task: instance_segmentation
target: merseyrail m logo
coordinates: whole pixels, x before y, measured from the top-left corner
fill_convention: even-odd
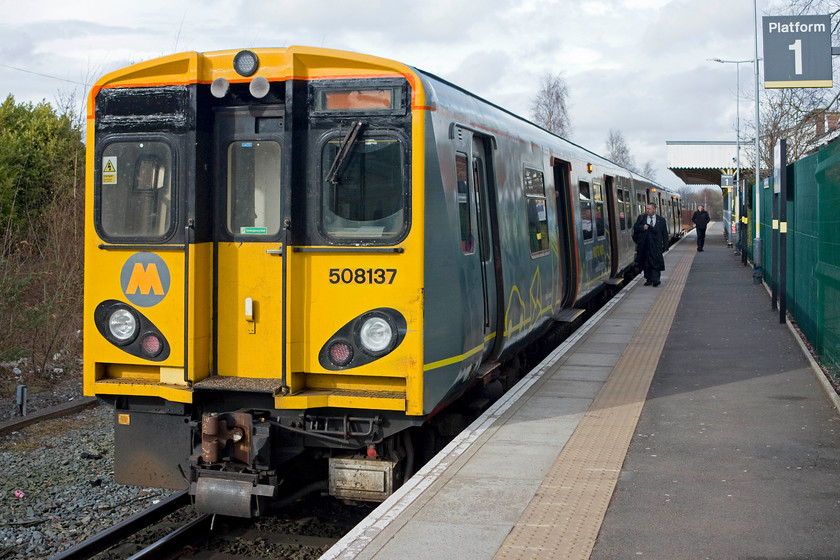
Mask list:
[[[151,307],[161,302],[168,292],[170,285],[170,273],[166,264],[159,256],[153,253],[141,252],[131,256],[122,267],[120,278],[122,290],[130,302],[140,307]]]

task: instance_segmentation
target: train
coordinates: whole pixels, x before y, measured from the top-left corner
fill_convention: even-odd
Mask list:
[[[678,194],[432,74],[395,61],[352,52],[297,46],[292,47],[180,53],[142,62],[103,76],[88,97],[84,315],[84,392],[114,407],[114,477],[121,484],[187,490],[199,511],[242,517],[256,517],[306,483],[321,485],[339,500],[382,501],[395,491],[434,450],[435,439],[464,425],[452,411],[470,394],[469,408],[480,410],[518,379],[515,366],[533,342],[559,325],[575,322],[591,300],[623,283],[633,272],[632,224],[648,202],[655,203],[676,238],[684,231]]]

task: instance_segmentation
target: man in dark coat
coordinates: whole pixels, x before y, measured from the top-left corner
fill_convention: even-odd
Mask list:
[[[646,213],[639,216],[634,225],[633,232],[633,239],[637,244],[637,261],[643,270],[646,280],[645,285],[659,286],[661,273],[664,269],[664,262],[663,253],[667,250],[669,238],[665,219],[661,216],[656,214],[656,206],[648,203]]]
[[[697,251],[702,252],[704,245],[707,225],[710,221],[710,217],[708,213],[701,204],[693,214],[692,221],[696,225],[697,245]]]

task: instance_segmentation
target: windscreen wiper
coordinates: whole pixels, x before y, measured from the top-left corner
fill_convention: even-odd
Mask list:
[[[342,142],[326,178],[328,182],[335,184],[339,183],[339,174],[342,170],[347,159],[352,150],[359,133],[364,123],[361,121],[353,121]]]

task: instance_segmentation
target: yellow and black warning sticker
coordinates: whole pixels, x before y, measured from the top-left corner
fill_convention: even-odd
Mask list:
[[[102,177],[102,184],[117,185],[117,156],[108,156],[103,158]]]

